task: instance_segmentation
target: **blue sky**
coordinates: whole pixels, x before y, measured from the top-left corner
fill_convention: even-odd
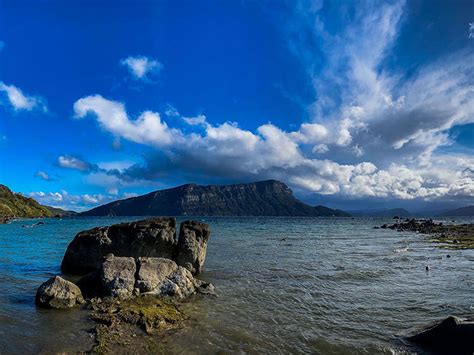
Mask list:
[[[474,8],[472,1],[388,1],[384,2],[318,1],[100,1],[0,1],[0,183],[49,205],[82,210],[108,201],[184,183],[232,183],[274,178],[284,181],[305,201],[339,207],[420,206],[430,203],[461,205],[474,202]]]

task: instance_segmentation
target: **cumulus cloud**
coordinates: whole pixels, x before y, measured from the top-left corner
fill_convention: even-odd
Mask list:
[[[84,97],[74,103],[75,118],[83,118],[90,113],[95,114],[99,122],[104,129],[115,134],[117,136],[139,143],[144,143],[159,146],[165,146],[171,144],[172,140],[177,138],[179,131],[174,129],[170,129],[166,123],[162,121],[160,115],[156,113],[148,111],[142,113],[137,120],[133,121],[129,119],[122,103],[109,100],[99,95]]]
[[[25,110],[26,111],[32,111],[37,109],[47,113],[47,107],[44,99],[38,96],[31,96],[24,94],[22,90],[12,85],[8,85],[0,81],[0,93],[4,93],[8,102],[15,111]]]
[[[156,60],[143,56],[131,56],[124,59],[122,59],[120,63],[127,68],[132,76],[136,80],[144,80],[148,78],[152,74],[158,74],[164,66]]]
[[[62,155],[58,157],[57,161],[57,165],[62,168],[77,170],[83,172],[93,172],[98,170],[97,166],[79,158],[71,155]]]

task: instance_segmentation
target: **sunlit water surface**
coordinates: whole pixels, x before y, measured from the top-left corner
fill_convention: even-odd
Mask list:
[[[417,234],[372,228],[392,220],[364,218],[206,218],[202,219],[211,226],[212,233],[208,249],[205,271],[200,277],[216,285],[219,298],[196,298],[182,306],[192,318],[183,328],[165,339],[165,349],[171,353],[315,353],[330,354],[419,352],[403,341],[403,336],[411,330],[452,314],[471,318],[474,313],[474,250],[444,250]],[[66,247],[77,232],[93,227],[137,219],[128,218],[94,218],[44,219],[45,224],[29,228],[21,227],[33,225],[38,220],[23,220],[0,226],[0,354],[8,354],[89,350],[93,340],[89,332],[93,325],[88,319],[87,312],[79,310],[57,311],[37,309],[33,303],[37,287],[49,277],[60,272],[59,266]],[[470,221],[457,218],[457,223]]]

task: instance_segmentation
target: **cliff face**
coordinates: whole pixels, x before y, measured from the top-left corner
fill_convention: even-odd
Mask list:
[[[347,216],[346,212],[324,208],[314,208],[296,199],[289,188],[284,184],[275,180],[270,180],[255,183],[228,185],[217,185],[203,186],[192,184],[185,185],[174,188],[154,192],[141,196],[113,202],[93,209],[81,214],[91,216],[111,216],[142,215],[179,216],[183,215],[206,216]]]
[[[13,193],[9,188],[4,185],[0,185],[0,218],[30,217],[50,217],[54,214],[45,206],[43,206],[33,199],[25,197],[20,194]]]

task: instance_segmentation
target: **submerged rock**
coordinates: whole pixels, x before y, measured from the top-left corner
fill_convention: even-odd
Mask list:
[[[176,259],[177,264],[186,268],[194,274],[198,274],[202,271],[205,260],[208,242],[210,235],[210,230],[207,224],[195,221],[186,221],[181,223],[178,243]]]
[[[135,283],[136,264],[134,258],[130,257],[115,257],[112,255],[106,258],[102,265],[100,273],[101,280],[104,293],[108,296],[117,297],[120,299],[125,299],[130,298],[133,294]]]
[[[474,354],[474,322],[470,322],[464,321],[457,317],[451,316],[444,320],[421,332],[412,336],[408,337],[408,340],[428,348],[435,350],[440,353],[459,354]]]
[[[144,295],[131,300],[119,301],[110,298],[88,305],[92,311],[91,319],[97,323],[94,331],[96,343],[91,352],[101,354],[137,354],[162,353],[163,338],[155,333],[180,327],[189,317],[181,311],[178,304],[169,300],[160,299],[150,295]]]
[[[78,233],[74,239],[69,245],[62,262],[61,268],[63,272],[72,274],[83,275],[100,268],[104,256],[111,253],[118,257],[163,257],[172,259],[175,253],[177,244],[176,231],[176,222],[175,218],[155,218],[135,222],[118,224],[107,227],[98,227]]]
[[[40,286],[37,291],[35,302],[38,306],[60,309],[74,307],[75,305],[84,303],[84,300],[81,291],[78,286],[58,276],[54,276]]]

